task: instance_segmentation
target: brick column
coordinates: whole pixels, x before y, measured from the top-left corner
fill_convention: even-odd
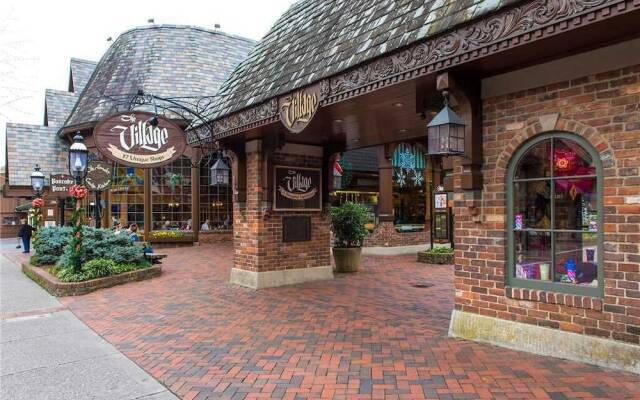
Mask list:
[[[273,165],[282,165],[306,167],[321,167],[323,158],[323,147],[288,144],[279,149],[265,151],[263,142],[257,139],[246,143],[245,149],[246,193],[246,201],[243,205],[234,203],[234,265],[229,279],[232,283],[256,289],[333,278],[329,249],[330,243],[329,223],[325,213],[317,211],[272,211],[272,189],[266,179],[273,173]],[[282,236],[282,219],[287,215],[308,216],[311,220],[311,241],[284,243]],[[242,168],[242,163],[238,163],[238,168]]]

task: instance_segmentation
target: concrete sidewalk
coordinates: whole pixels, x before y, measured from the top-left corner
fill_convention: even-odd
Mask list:
[[[17,265],[4,256],[8,250],[4,245],[0,261],[0,399],[23,399],[118,399],[168,400],[176,398],[173,394],[87,326],[61,304],[23,274]]]

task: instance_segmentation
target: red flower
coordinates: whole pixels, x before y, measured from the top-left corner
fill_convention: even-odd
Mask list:
[[[85,187],[81,185],[72,185],[69,189],[69,194],[73,197],[77,199],[81,199],[85,198],[88,194],[88,189]]]
[[[41,208],[44,204],[44,202],[42,198],[37,198],[32,201],[32,206],[35,208]]]

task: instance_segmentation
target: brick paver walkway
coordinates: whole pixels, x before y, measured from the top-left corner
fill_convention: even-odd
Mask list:
[[[186,399],[246,399],[269,398],[302,399],[418,399],[535,398],[540,399],[591,398],[640,399],[640,376],[547,357],[542,357],[446,337],[453,296],[452,267],[420,265],[411,256],[385,257],[366,257],[364,271],[355,275],[339,275],[333,281],[256,291],[227,284],[232,252],[230,244],[169,250],[162,277],[62,300],[72,311],[110,342],[177,394]],[[413,284],[426,284],[427,288],[417,288]]]

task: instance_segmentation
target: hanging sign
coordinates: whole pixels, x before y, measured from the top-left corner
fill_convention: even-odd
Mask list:
[[[280,98],[278,102],[280,119],[284,126],[290,131],[294,133],[300,133],[309,123],[315,114],[319,106],[320,96],[320,86],[317,84],[312,86],[287,95]]]
[[[87,175],[85,179],[86,186],[91,190],[96,191],[103,191],[107,189],[111,186],[112,176],[113,171],[112,164],[102,161],[92,161],[88,164]]]
[[[70,187],[75,184],[75,180],[71,175],[63,174],[51,174],[50,177],[50,189],[51,193],[67,193],[69,188]]]
[[[447,193],[435,193],[434,196],[434,205],[436,209],[447,209],[448,205],[447,198]]]
[[[148,112],[132,111],[110,116],[95,127],[93,133],[95,142],[98,149],[104,156],[122,165],[143,168],[152,168],[168,164],[182,155],[187,146],[184,132],[178,125],[163,117],[157,116],[158,125],[151,125],[151,119],[155,115]]]
[[[321,190],[322,180],[322,172],[320,168],[309,168],[278,166],[274,166],[274,210],[297,210],[318,211],[322,211],[322,195]]]

